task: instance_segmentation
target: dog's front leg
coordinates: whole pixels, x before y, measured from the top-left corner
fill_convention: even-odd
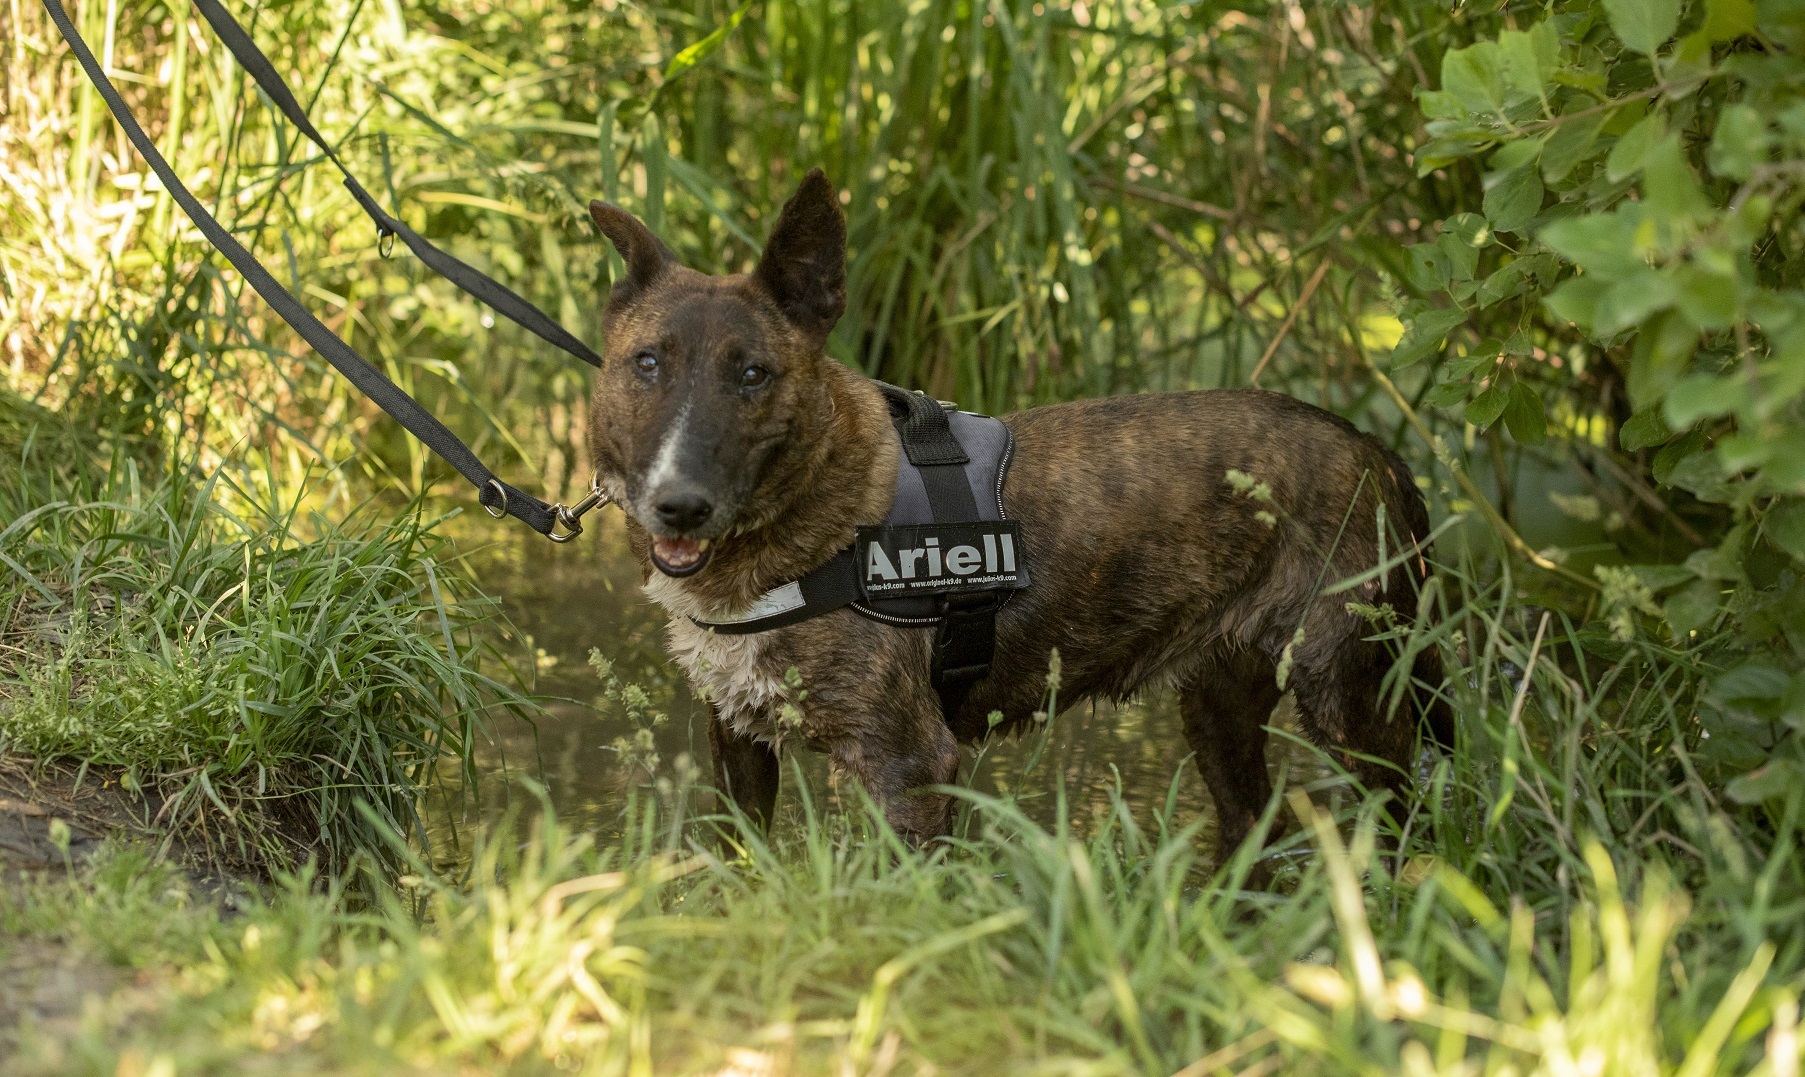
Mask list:
[[[930,695],[924,700],[908,701],[914,705],[898,705],[873,718],[867,727],[833,740],[828,747],[836,770],[857,778],[880,807],[892,829],[910,843],[918,846],[950,832],[953,798],[930,787],[953,784],[957,776],[960,757],[957,742],[941,717],[938,701]]]
[[[772,746],[735,730],[722,716],[717,706],[711,704],[708,734],[716,785],[719,795],[732,801],[759,827],[768,829],[773,816],[780,780],[779,756]]]

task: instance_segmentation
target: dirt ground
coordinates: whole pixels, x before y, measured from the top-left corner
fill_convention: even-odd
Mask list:
[[[110,840],[162,844],[154,824],[161,799],[121,789],[117,775],[11,757],[0,757],[0,889],[19,888],[78,869]],[[73,1034],[87,1015],[100,1009],[109,1023],[125,1019],[155,996],[156,972],[121,967],[62,939],[14,935],[0,928],[0,1065],[19,1048],[21,1033],[28,1028],[38,1037],[65,1038]],[[213,901],[228,915],[235,907],[246,881],[209,872],[197,865],[186,873],[192,894]]]

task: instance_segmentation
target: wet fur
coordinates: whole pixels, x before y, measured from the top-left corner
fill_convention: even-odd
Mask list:
[[[1379,688],[1394,659],[1368,622],[1346,609],[1350,598],[1414,616],[1427,562],[1415,556],[1356,593],[1322,597],[1320,587],[1371,569],[1379,560],[1378,506],[1384,503],[1392,554],[1428,534],[1426,511],[1405,464],[1336,415],[1279,394],[1250,389],[1130,396],[1049,406],[1005,416],[1018,442],[1003,498],[1020,523],[1034,582],[998,613],[996,663],[956,714],[944,716],[929,677],[930,629],[885,626],[846,609],[757,636],[725,637],[699,630],[688,618],[730,616],[850,543],[856,525],[882,522],[894,488],[899,449],[878,390],[820,351],[843,302],[843,227],[830,185],[815,172],[787,207],[755,274],[713,278],[683,268],[635,221],[609,206],[595,212],[632,269],[608,309],[607,357],[592,407],[591,447],[603,484],[628,510],[634,549],[647,569],[647,593],[671,613],[671,650],[716,711],[710,730],[717,783],[753,816],[769,818],[778,789],[777,744],[790,737],[829,754],[837,770],[863,782],[897,831],[920,841],[947,832],[950,798],[923,789],[955,780],[961,742],[985,736],[989,712],[1003,712],[1003,732],[1026,723],[1041,703],[1052,651],[1062,656],[1061,703],[1125,698],[1157,684],[1178,689],[1187,741],[1217,807],[1225,849],[1241,842],[1270,797],[1264,727],[1279,696],[1276,666],[1301,625],[1289,678],[1306,734],[1329,750],[1375,756],[1383,765],[1345,758],[1368,785],[1404,793],[1418,724],[1410,714],[1384,714]],[[696,576],[673,580],[654,571],[642,489],[661,433],[682,409],[713,408],[681,479],[731,503],[731,519],[713,521],[714,559]],[[726,393],[713,341],[725,336],[783,372],[771,394]],[[655,394],[618,369],[649,339],[672,349],[671,380]],[[1425,691],[1415,702],[1437,740],[1449,740],[1447,709]],[[1232,468],[1271,485],[1270,506],[1241,495],[1225,480]],[[1433,688],[1442,678],[1432,649],[1418,659],[1415,676]]]

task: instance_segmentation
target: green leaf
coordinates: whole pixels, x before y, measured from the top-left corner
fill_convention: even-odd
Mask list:
[[[1619,436],[1620,444],[1625,451],[1633,452],[1663,443],[1671,439],[1673,432],[1665,423],[1659,409],[1649,409],[1635,415],[1622,425]]]
[[[1706,445],[1708,438],[1703,430],[1694,429],[1659,449],[1650,464],[1650,473],[1658,484],[1668,484],[1680,464],[1690,459]]]
[[[1772,140],[1765,120],[1755,109],[1745,104],[1737,104],[1728,107],[1720,114],[1707,157],[1710,168],[1715,175],[1745,182],[1755,169],[1767,161]]]
[[[1720,674],[1713,682],[1709,694],[1714,701],[1730,706],[1742,706],[1780,700],[1785,697],[1791,679],[1787,672],[1765,661],[1750,661]]]
[[[1676,640],[1685,640],[1692,631],[1704,626],[1718,610],[1721,600],[1721,592],[1717,585],[1704,580],[1697,580],[1668,597],[1663,604],[1663,614]]]
[[[1656,217],[1668,221],[1685,221],[1708,214],[1712,208],[1691,167],[1686,161],[1679,134],[1671,134],[1652,149],[1645,160],[1642,187],[1645,202]]]
[[[1602,99],[1608,96],[1608,77],[1601,71],[1594,71],[1572,68],[1567,68],[1555,71],[1553,81],[1559,85],[1571,87],[1591,96]]]
[[[1706,77],[1710,72],[1711,41],[1705,33],[1695,32],[1681,38],[1676,46],[1669,52],[1661,72],[1665,80],[1678,84],[1667,93],[1670,99],[1678,100],[1691,95],[1697,87],[1697,80]]]
[[[1491,141],[1488,136],[1467,133],[1456,136],[1436,138],[1416,151],[1413,156],[1417,175],[1424,176],[1447,165],[1475,154]]]
[[[1606,175],[1611,182],[1620,182],[1641,170],[1650,150],[1666,136],[1665,120],[1659,112],[1651,112],[1618,139],[1606,161]]]
[[[1638,325],[1655,313],[1674,304],[1677,298],[1677,285],[1673,273],[1643,265],[1619,278],[1599,297],[1594,313],[1593,331],[1600,336],[1609,336]]]
[[[1805,562],[1805,498],[1787,497],[1781,499],[1770,508],[1762,521],[1763,532],[1771,543],[1797,559]]]
[[[1484,115],[1495,114],[1503,110],[1506,94],[1502,56],[1496,42],[1482,41],[1468,47],[1444,53],[1442,64],[1442,90],[1450,94],[1469,112]]]
[[[1452,267],[1446,251],[1437,243],[1420,243],[1407,248],[1410,282],[1421,290],[1431,292],[1446,288],[1452,277]]]
[[[1487,167],[1489,171],[1501,174],[1532,163],[1538,156],[1541,151],[1541,140],[1530,138],[1523,138],[1506,142],[1495,151],[1487,162]]]
[[[1541,230],[1538,237],[1559,255],[1590,273],[1598,273],[1613,277],[1630,273],[1646,264],[1636,250],[1635,237],[1637,222],[1631,213],[1619,212],[1590,215],[1558,221]]]
[[[1543,178],[1547,183],[1558,183],[1565,179],[1577,164],[1591,156],[1598,135],[1610,117],[1606,112],[1562,124],[1545,142],[1540,159]]]
[[[1525,31],[1506,30],[1499,36],[1499,47],[1507,79],[1511,86],[1527,94],[1539,97],[1545,96],[1548,83],[1559,64],[1560,41],[1558,32],[1550,22],[1544,21]]]
[[[1437,408],[1447,408],[1464,401],[1468,394],[1470,386],[1465,381],[1451,381],[1436,385],[1426,394],[1424,401],[1429,406]]]
[[[1706,374],[1693,374],[1677,382],[1669,392],[1663,407],[1664,417],[1670,426],[1677,429],[1690,427],[1700,420],[1734,413],[1748,405],[1748,390],[1746,381],[1738,376],[1722,377]]]
[[[1589,331],[1595,323],[1597,303],[1610,288],[1610,283],[1596,275],[1585,275],[1572,278],[1564,282],[1545,298],[1544,303],[1555,316],[1562,321],[1573,323]]]
[[[1604,0],[1604,5],[1611,28],[1628,47],[1651,57],[1655,55],[1660,45],[1671,37],[1677,27],[1680,10],[1680,0]]]
[[[1724,790],[1730,798],[1742,804],[1755,804],[1784,797],[1805,782],[1805,768],[1795,761],[1783,758],[1772,758],[1758,768],[1727,783]]]
[[[1416,95],[1418,106],[1426,119],[1458,119],[1468,115],[1456,96],[1445,91],[1424,90],[1419,88]]]
[[[1657,594],[1696,579],[1696,574],[1684,566],[1668,564],[1655,564],[1653,565],[1633,565],[1625,566],[1633,572],[1639,581],[1653,593]]]
[[[1760,468],[1773,458],[1776,441],[1750,433],[1739,432],[1720,437],[1715,446],[1718,457],[1726,472],[1732,474]]]
[[[1470,280],[1476,271],[1481,249],[1490,239],[1490,232],[1486,229],[1484,219],[1475,214],[1461,214],[1445,223],[1445,229],[1435,245],[1446,255],[1452,279]]]
[[[1483,369],[1487,373],[1495,364],[1501,349],[1495,340],[1487,340],[1471,352],[1445,360],[1439,371],[1439,375],[1443,381],[1456,380],[1470,383]]]
[[[1683,458],[1674,465],[1667,478],[1669,484],[1689,492],[1702,501],[1720,504],[1729,502],[1733,496],[1720,462],[1714,452],[1701,450]]]
[[[1685,568],[1701,579],[1716,581],[1720,583],[1734,584],[1745,579],[1743,551],[1747,532],[1745,527],[1737,527],[1727,533],[1717,546],[1695,551],[1686,558]]]
[[[1627,387],[1633,408],[1643,410],[1656,405],[1684,370],[1697,345],[1699,330],[1681,314],[1670,311],[1658,316],[1638,333],[1632,353]]]
[[[1540,444],[1546,440],[1547,430],[1546,417],[1542,401],[1535,391],[1526,383],[1519,381],[1512,388],[1503,412],[1504,421],[1512,437],[1520,443],[1531,445]]]
[[[746,0],[709,34],[680,51],[668,64],[663,74],[666,85],[684,72],[695,66],[719,48],[742,21],[752,6],[754,0]]]
[[[1504,412],[1511,394],[1509,386],[1495,383],[1481,393],[1468,405],[1465,415],[1466,421],[1481,429],[1488,427]]]
[[[1740,321],[1740,287],[1735,277],[1712,271],[1694,261],[1677,268],[1674,273],[1678,307],[1693,324],[1706,331],[1725,330]]]
[[[1761,474],[1765,483],[1772,491],[1780,493],[1805,493],[1805,429],[1791,429],[1771,439],[1772,454]]]
[[[1395,368],[1406,366],[1421,360],[1437,349],[1448,332],[1468,319],[1465,312],[1457,308],[1434,308],[1424,312],[1412,321],[1392,352],[1389,364]]]
[[[1529,282],[1529,271],[1531,267],[1528,259],[1518,258],[1495,271],[1484,280],[1474,297],[1480,306],[1485,307],[1516,295],[1524,291]]]
[[[1515,232],[1523,230],[1541,209],[1544,190],[1538,170],[1531,165],[1525,165],[1501,174],[1494,173],[1487,176],[1483,207],[1486,216],[1496,231]]]
[[[1708,0],[1706,7],[1706,17],[1701,31],[1713,42],[1727,41],[1751,32],[1756,28],[1756,10],[1751,0]]]
[[[1743,200],[1742,205],[1729,217],[1725,237],[1726,243],[1735,248],[1745,248],[1761,237],[1767,230],[1769,221],[1774,209],[1772,198],[1765,194],[1755,193]]]
[[[1443,222],[1444,235],[1453,237],[1464,245],[1477,249],[1487,246],[1492,239],[1484,217],[1475,213],[1466,212],[1452,215]]]

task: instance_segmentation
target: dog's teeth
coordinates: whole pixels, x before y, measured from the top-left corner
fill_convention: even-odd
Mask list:
[[[697,554],[706,551],[710,545],[710,540],[699,540],[697,544],[696,550]]]

